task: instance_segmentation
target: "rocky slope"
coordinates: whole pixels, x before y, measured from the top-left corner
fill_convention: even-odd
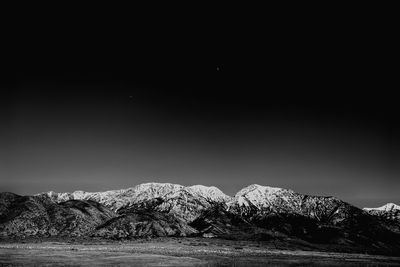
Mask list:
[[[400,206],[393,203],[389,203],[377,208],[364,208],[364,212],[365,211],[369,214],[377,218],[381,223],[383,225],[392,231],[396,232],[400,234]]]
[[[178,236],[182,237],[197,234],[197,230],[191,227],[183,220],[172,215],[158,212],[136,212],[132,213],[126,213],[119,216],[108,221],[104,224],[97,227],[96,231],[91,236],[115,239],[128,239],[132,238],[155,237]]]
[[[78,236],[87,235],[93,231],[97,226],[117,216],[117,214],[97,202],[81,200],[71,200],[58,204],[54,202],[48,197],[44,195],[38,196],[21,196],[10,193],[0,193],[0,236],[13,236],[17,237],[36,236]]]

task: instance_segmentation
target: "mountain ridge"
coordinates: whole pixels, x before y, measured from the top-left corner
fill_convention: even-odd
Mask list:
[[[326,244],[345,251],[370,251],[374,253],[400,253],[400,210],[394,209],[395,205],[388,205],[388,210],[397,212],[389,216],[385,208],[376,211],[361,209],[332,196],[316,196],[301,194],[289,189],[252,184],[241,189],[232,197],[225,194],[215,186],[194,185],[189,186],[167,183],[144,183],[126,189],[110,190],[102,192],[90,192],[80,191],[58,193],[51,191],[37,194],[33,196],[20,196],[10,193],[0,193],[0,236],[6,237],[41,236],[71,236],[94,237],[112,239],[127,239],[160,236],[198,236],[245,240],[281,240],[278,242],[315,245]]]
[[[232,202],[235,198],[239,198],[240,202],[244,203],[242,199],[238,196],[251,191],[255,191],[263,189],[270,193],[266,194],[272,197],[278,192],[295,193],[295,194],[304,195],[296,192],[291,189],[253,184],[244,187],[232,196],[226,194],[216,186],[195,185],[185,186],[179,184],[169,183],[149,182],[136,185],[136,186],[123,189],[117,189],[93,192],[89,192],[81,190],[76,190],[72,192],[59,192],[59,193],[52,191],[42,192],[34,195],[40,195],[45,194],[54,199],[60,201],[75,199],[93,199],[99,202],[108,198],[112,198],[124,196],[130,197],[128,193],[139,189],[145,190],[151,187],[168,187],[171,189],[169,193],[173,191],[172,189],[181,190],[186,190],[190,192],[199,194],[211,201],[226,202]],[[400,205],[392,203],[388,203],[378,208],[361,208],[366,211],[388,209],[392,209],[396,210],[400,209]],[[166,196],[165,191],[157,192],[154,196],[149,197],[149,195],[143,194],[137,199],[140,200],[146,197],[152,198],[156,198],[164,194]],[[334,196],[313,195],[309,196],[318,197],[331,198],[338,199]],[[115,203],[116,207],[119,207],[118,203]]]
[[[61,202],[73,199],[97,201],[116,212],[131,210],[151,210],[172,215],[191,223],[201,217],[203,213],[211,209],[217,204],[228,212],[236,214],[247,220],[255,222],[262,222],[268,224],[271,217],[279,218],[283,216],[300,217],[314,220],[319,224],[326,224],[334,226],[348,223],[356,217],[361,217],[367,214],[380,221],[383,226],[392,231],[400,233],[400,214],[396,209],[390,214],[386,211],[372,210],[358,208],[333,196],[317,196],[301,194],[290,189],[252,184],[241,189],[232,197],[225,194],[215,186],[206,186],[202,185],[184,186],[178,184],[149,182],[125,189],[113,190],[102,192],[93,192],[75,191],[71,193],[56,193],[51,191],[43,194],[47,195],[57,202]],[[398,205],[388,205],[382,207],[394,207]]]

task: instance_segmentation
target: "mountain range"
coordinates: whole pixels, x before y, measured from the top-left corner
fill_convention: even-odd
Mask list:
[[[56,193],[52,191],[30,196],[20,196],[9,192],[0,193],[0,238],[9,238],[18,239],[30,237],[69,237],[123,239],[176,236],[177,237],[211,237],[241,240],[249,240],[286,244],[304,249],[322,249],[340,251],[394,254],[400,255],[400,207],[391,203],[379,208],[358,208],[335,197],[315,196],[299,194],[291,190],[253,184],[242,189],[233,197],[228,196],[216,187],[199,185],[188,186],[166,183],[145,183],[126,189],[97,192],[76,191],[71,193]]]

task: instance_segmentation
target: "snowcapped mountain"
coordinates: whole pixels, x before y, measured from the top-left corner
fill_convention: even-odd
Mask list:
[[[248,218],[259,217],[264,217],[270,214],[292,214],[304,216],[321,221],[339,222],[351,216],[353,211],[360,210],[334,197],[324,197],[303,195],[295,192],[292,190],[254,184],[248,186],[240,190],[233,198],[225,194],[220,190],[213,186],[194,185],[188,187],[176,184],[166,183],[144,183],[128,189],[114,190],[102,192],[91,192],[77,191],[70,193],[60,193],[50,192],[44,193],[56,202],[59,203],[69,200],[92,200],[100,203],[114,211],[123,212],[127,210],[138,210],[149,209],[161,212],[173,214],[190,222],[200,216],[202,212],[214,206],[216,203],[226,205],[227,211],[235,213]]]
[[[202,210],[209,208],[214,203],[223,203],[231,199],[220,190],[213,186],[196,185],[187,187],[181,185],[168,183],[144,183],[128,189],[114,190],[102,192],[91,192],[77,191],[70,193],[56,193],[52,191],[44,193],[56,202],[59,203],[69,200],[92,200],[98,202],[115,211],[130,209],[143,209],[144,207],[151,208],[158,211],[172,213],[182,218],[192,220],[199,216]]]
[[[309,242],[317,244],[329,244],[350,251],[355,247],[361,251],[400,251],[400,210],[398,205],[388,204],[379,208],[362,210],[350,204],[333,197],[315,196],[300,194],[288,189],[253,184],[242,189],[233,197],[228,196],[216,187],[199,185],[187,186],[168,183],[144,183],[131,188],[101,192],[91,192],[77,191],[70,193],[47,192],[33,196],[20,196],[10,193],[0,193],[0,236],[94,236],[114,239],[159,236],[203,236],[245,240],[251,239],[262,240],[299,240],[294,242]]]
[[[389,229],[396,232],[400,233],[400,206],[393,203],[389,203],[377,208],[364,208],[363,210],[367,212],[369,214],[377,218],[384,225]]]
[[[369,211],[379,211],[390,212],[400,210],[400,206],[393,203],[388,203],[380,207],[374,208],[364,208],[364,210]]]
[[[334,197],[314,196],[305,195],[297,193],[292,190],[254,184],[240,190],[228,204],[230,210],[248,218],[261,217],[272,214],[281,214],[303,216],[323,222],[330,222],[334,223],[339,222],[351,216],[352,212],[362,212],[359,209]]]

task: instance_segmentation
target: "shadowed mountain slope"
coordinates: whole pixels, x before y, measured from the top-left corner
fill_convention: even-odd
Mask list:
[[[134,213],[126,213],[108,221],[105,224],[98,226],[92,236],[116,239],[124,239],[148,237],[182,236],[181,237],[192,235],[197,233],[197,230],[187,225],[186,222],[172,215],[158,212],[138,212]]]
[[[93,231],[97,226],[116,216],[115,213],[97,202],[91,201],[74,200],[61,203],[55,203],[48,197],[44,195],[36,196],[21,196],[10,193],[0,193],[0,235],[5,236],[14,236],[18,237],[33,236],[79,236],[86,235]]]

